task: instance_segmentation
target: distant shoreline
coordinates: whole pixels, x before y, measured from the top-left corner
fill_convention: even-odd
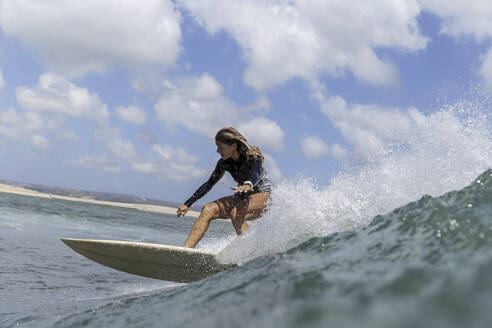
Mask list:
[[[140,204],[125,203],[121,202],[105,201],[85,198],[65,196],[48,193],[44,193],[16,186],[0,183],[0,192],[20,195],[52,199],[58,199],[78,202],[95,204],[135,209],[143,211],[173,215],[177,214],[176,213],[177,208],[158,205]],[[199,212],[190,210],[186,215],[186,217],[198,217]]]

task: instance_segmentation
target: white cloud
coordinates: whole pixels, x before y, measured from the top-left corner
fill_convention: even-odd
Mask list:
[[[318,136],[309,136],[301,138],[301,148],[305,156],[311,159],[316,159],[329,154],[329,148],[327,144]]]
[[[348,154],[346,149],[340,145],[335,143],[331,146],[327,145],[319,136],[307,136],[301,138],[300,142],[302,151],[307,158],[313,159],[317,159],[324,156],[331,156],[336,159],[340,161],[345,160]]]
[[[488,1],[481,1],[477,0],[473,1],[447,0],[420,0],[423,8],[433,13],[441,18],[441,33],[449,35],[458,40],[467,37],[473,37],[477,42],[486,41],[492,39],[492,2]],[[483,58],[483,62],[479,72],[482,76],[488,87],[492,90],[492,48],[489,48],[488,52]]]
[[[40,135],[36,134],[32,136],[32,143],[35,148],[39,150],[43,150],[47,148],[48,148],[49,144],[47,139]]]
[[[158,143],[158,138],[154,132],[146,130],[142,130],[138,132],[137,138],[138,140],[143,143],[149,145],[153,145]]]
[[[254,117],[257,113],[251,110],[251,106],[242,108],[238,106],[223,95],[223,88],[214,78],[207,74],[197,77],[187,77],[182,79],[176,84],[166,81],[167,85],[155,107],[156,115],[159,120],[165,122],[167,126],[172,128],[182,124],[188,129],[212,138],[220,128],[227,126],[233,126],[246,135],[250,142],[274,151],[279,151],[284,149],[283,139],[284,133],[277,123],[260,116]],[[267,104],[261,97],[258,107]]]
[[[146,118],[144,110],[138,107],[134,106],[130,106],[126,107],[121,106],[116,108],[117,113],[119,118],[124,121],[136,124],[144,124],[146,120]]]
[[[128,169],[140,173],[152,175],[159,179],[168,180],[183,181],[196,178],[203,177],[206,172],[202,169],[196,167],[199,158],[183,150],[182,148],[155,144],[151,147],[151,152],[145,155],[143,155],[137,151],[132,143],[123,139],[118,129],[105,126],[98,129],[94,136],[97,146],[100,150],[101,154],[95,155],[87,155],[75,160],[68,162],[73,165],[91,169],[98,169],[113,173],[122,172]]]
[[[155,106],[156,115],[158,119],[164,122],[170,127],[174,127],[180,124],[184,126],[188,129],[210,137],[214,135],[217,130],[225,126],[230,126],[241,119],[242,114],[234,103],[222,95],[222,88],[219,83],[208,74],[204,74],[198,78],[189,77],[182,79],[175,85],[167,81],[167,88],[162,94],[159,100]]]
[[[345,160],[348,154],[348,151],[343,147],[338,144],[334,144],[331,148],[331,155],[336,159],[340,161]]]
[[[262,149],[264,148],[275,151],[281,151],[285,149],[284,142],[284,138],[285,134],[278,124],[275,122],[263,117],[258,117],[248,121],[239,124],[237,128],[247,139],[250,144],[256,145]]]
[[[103,145],[107,150],[110,157],[123,162],[129,160],[136,159],[137,153],[132,143],[121,138],[119,129],[113,128],[107,126],[105,127],[101,127],[97,129],[94,136],[96,141],[101,145]]]
[[[76,160],[69,161],[69,164],[86,168],[93,169],[91,168],[101,169],[105,171],[114,173],[121,171],[121,163],[117,160],[108,156],[104,155],[98,156],[90,156],[88,155]]]
[[[91,93],[86,89],[77,86],[62,77],[49,73],[44,73],[39,79],[39,83],[35,88],[19,87],[16,90],[16,96],[19,104],[26,109],[41,112],[50,112],[78,117],[85,117],[93,121],[100,122],[104,122],[108,117],[108,113],[107,106],[101,102],[97,94]]]
[[[282,180],[283,179],[283,175],[276,161],[271,155],[263,153],[265,160],[264,164],[266,169],[268,173],[268,175],[272,182],[276,183]]]
[[[167,66],[174,65],[180,50],[181,32],[180,28],[181,16],[170,0],[125,1],[107,0],[97,0],[75,1],[68,0],[44,1],[25,0],[21,1],[2,0],[0,4],[0,25],[6,35],[16,38],[38,52],[49,70],[68,77],[81,76],[90,72],[103,72],[111,68],[119,67],[140,68],[152,65]]]
[[[2,89],[5,85],[5,83],[2,72],[0,69],[0,89]]]
[[[95,130],[94,137],[94,143],[96,151],[99,151],[103,154],[93,155],[86,155],[76,160],[72,160],[67,163],[86,168],[97,169],[101,169],[108,172],[120,172],[132,161],[137,159],[138,155],[132,143],[123,139],[120,134],[120,130],[106,125],[101,125]]]
[[[63,126],[63,120],[42,117],[39,112],[27,111],[18,111],[13,108],[9,108],[8,110],[0,111],[0,145],[16,146],[17,145],[29,145],[33,146],[35,151],[40,151],[48,149],[52,143],[48,139],[54,139],[59,142],[74,140],[78,138],[73,132],[66,130]],[[35,155],[34,151],[29,158]]]
[[[422,8],[431,12],[437,15],[442,19],[441,24],[441,33],[447,34],[456,38],[467,36],[471,36],[475,37],[477,41],[482,41],[488,39],[492,36],[492,24],[490,24],[492,17],[492,4],[490,1],[474,0],[470,1],[450,0],[420,0]]]
[[[421,8],[416,0],[397,1],[383,0],[367,2],[328,1],[322,0],[303,1],[281,0],[273,3],[260,0],[244,1],[219,0],[215,1],[189,0],[181,0],[177,3],[187,10],[209,33],[227,32],[237,41],[243,51],[243,57],[248,66],[244,78],[247,84],[259,90],[264,90],[280,84],[292,78],[300,78],[310,81],[317,80],[319,74],[324,72],[337,76],[343,75],[345,71],[351,71],[357,78],[372,84],[392,84],[398,79],[398,71],[394,66],[378,57],[374,50],[378,47],[389,47],[412,51],[425,48],[427,40],[419,34],[417,19]]]
[[[194,165],[199,161],[198,157],[188,153],[178,146],[177,148],[167,145],[163,146],[159,145],[154,145],[152,148],[153,152],[148,155],[146,159],[132,162],[132,169],[137,172],[155,175],[161,179],[182,181],[196,178],[203,177],[206,171],[198,168]]]
[[[399,147],[403,143],[410,142],[415,134],[425,125],[425,118],[416,108],[411,108],[406,111],[402,111],[396,108],[386,108],[374,105],[347,104],[343,97],[335,96],[322,101],[322,111],[340,131],[347,142],[353,146],[355,154],[368,158],[383,155],[394,147]],[[332,156],[338,156],[345,157],[346,153],[342,147],[332,147]]]
[[[18,112],[13,108],[9,108],[8,110],[0,112],[0,143],[13,143],[30,142],[32,136],[45,128],[46,123],[38,113],[32,112]]]

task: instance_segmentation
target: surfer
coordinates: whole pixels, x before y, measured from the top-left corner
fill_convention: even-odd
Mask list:
[[[226,127],[218,131],[215,137],[218,152],[221,157],[218,161],[214,170],[209,179],[197,189],[195,193],[177,209],[177,217],[184,216],[192,204],[203,196],[222,178],[226,171],[230,173],[233,179],[237,182],[237,186],[231,188],[235,192],[233,196],[224,197],[204,205],[183,247],[193,248],[205,234],[211,220],[219,218],[229,217],[238,236],[248,229],[247,220],[257,218],[266,207],[270,197],[271,185],[263,164],[264,158],[258,147],[251,146],[242,134],[232,127]]]

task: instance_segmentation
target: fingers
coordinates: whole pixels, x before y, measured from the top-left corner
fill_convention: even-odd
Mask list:
[[[252,189],[251,186],[247,185],[243,185],[239,186],[231,187],[231,190],[234,190],[236,192],[249,192],[253,191],[253,187]]]
[[[177,213],[176,211],[178,217],[184,216],[187,212],[190,209],[187,206],[183,205],[182,205],[177,209]]]
[[[251,186],[247,185],[240,185],[242,186],[231,187],[232,191],[233,189],[235,193],[235,196],[237,196],[241,199],[244,199],[247,195],[253,191],[253,187],[252,189]]]

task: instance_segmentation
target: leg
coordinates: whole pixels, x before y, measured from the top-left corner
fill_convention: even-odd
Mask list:
[[[249,195],[246,199],[242,200],[237,197],[232,196],[220,199],[216,201],[220,209],[220,213],[227,213],[230,218],[236,232],[239,235],[248,229],[248,226],[246,220],[257,218],[265,208],[270,195],[268,191]]]
[[[210,221],[219,217],[220,217],[220,209],[217,203],[213,202],[207,204],[203,206],[202,210],[199,216],[195,222],[193,227],[189,234],[189,235],[183,247],[194,248],[197,243],[201,240],[205,233],[208,228]]]

